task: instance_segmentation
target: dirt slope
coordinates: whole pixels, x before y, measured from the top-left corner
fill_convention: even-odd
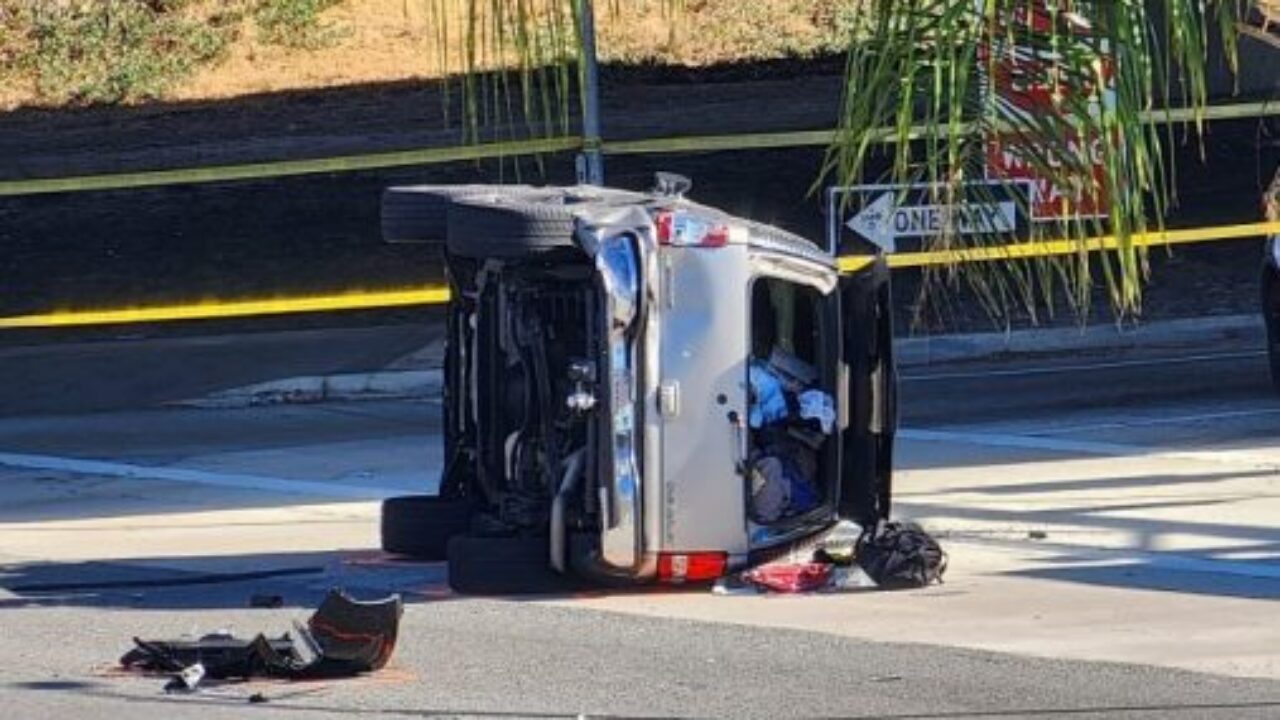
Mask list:
[[[461,68],[462,28],[452,23],[447,38],[451,55],[447,67],[442,63],[439,8],[442,4],[462,19],[463,0],[341,0],[318,16],[325,41],[304,44],[318,47],[294,47],[267,39],[253,21],[254,0],[185,0],[177,14],[199,21],[222,16],[231,39],[214,60],[199,65],[192,73],[177,75],[156,100],[210,100],[286,90],[300,90],[437,78]],[[623,14],[607,10],[614,3],[601,2],[599,50],[604,62],[697,66],[785,57],[805,57],[839,50],[852,10],[863,0],[753,0],[743,3],[702,0],[687,0],[678,20],[672,21],[664,9],[668,0],[627,0]],[[17,61],[6,77],[0,73],[0,109],[61,104],[61,99],[39,88],[32,69]],[[0,71],[14,54],[34,55],[32,38],[16,30],[12,7],[32,0],[0,0]],[[282,4],[306,0],[271,0]],[[237,20],[225,20],[230,12]]]

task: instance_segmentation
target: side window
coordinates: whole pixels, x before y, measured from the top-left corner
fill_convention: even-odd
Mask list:
[[[749,519],[761,526],[781,525],[820,509],[832,497],[837,467],[836,441],[837,407],[833,391],[833,363],[822,357],[824,296],[813,288],[774,278],[759,278],[751,287],[751,356],[748,363],[749,400],[747,486]]]
[[[820,312],[821,295],[812,288],[773,278],[761,278],[754,283],[752,293],[752,359],[767,361],[777,352],[792,356],[815,368],[822,366],[819,356],[821,345],[819,334],[822,326]]]

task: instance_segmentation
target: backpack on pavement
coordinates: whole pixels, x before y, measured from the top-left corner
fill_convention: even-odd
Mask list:
[[[947,556],[935,539],[916,523],[883,521],[869,529],[858,539],[856,557],[863,570],[882,587],[888,589],[922,587],[935,583],[941,583],[947,564]]]

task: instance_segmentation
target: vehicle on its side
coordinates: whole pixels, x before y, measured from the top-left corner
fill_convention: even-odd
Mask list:
[[[641,193],[595,187],[426,186],[391,188],[383,196],[383,230],[387,241],[439,243],[450,285],[443,407],[445,463],[438,496],[389,498],[382,509],[382,547],[391,553],[448,561],[451,585],[460,592],[505,593],[562,589],[576,582],[611,585],[707,581],[775,555],[847,518],[866,527],[889,515],[896,406],[888,269],[875,257],[856,273],[840,274],[833,248],[684,199],[687,179],[660,174],[658,191]]]
[[[1280,393],[1280,232],[1270,235],[1266,242],[1261,283],[1261,305],[1267,333],[1267,343],[1272,383],[1276,390]],[[1278,168],[1275,177],[1263,197],[1263,214],[1269,221],[1280,222],[1280,168]]]

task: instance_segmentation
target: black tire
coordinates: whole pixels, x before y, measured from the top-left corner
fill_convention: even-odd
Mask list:
[[[381,516],[381,545],[384,552],[427,560],[437,561],[446,559],[448,545],[450,538],[467,532],[470,526],[473,505],[470,501],[445,499],[434,496],[403,496],[383,500]]]
[[[459,535],[451,539],[448,545],[448,575],[450,587],[458,593],[473,595],[520,595],[565,593],[581,588],[583,584],[572,577],[560,574],[550,567],[548,539],[544,538],[493,538]]]
[[[474,195],[460,198],[449,206],[447,222],[447,246],[449,254],[469,258],[517,258],[576,246],[573,236],[576,217],[584,208],[641,201],[645,196],[627,192],[600,188],[581,187],[560,189],[534,190],[521,194],[496,194]]]
[[[531,192],[532,188],[525,186],[464,185],[442,186],[422,185],[391,187],[383,191],[381,202],[381,227],[384,242],[395,244],[432,244],[443,246],[447,236],[447,215],[450,204],[458,199],[479,195],[500,196],[510,194],[514,195]]]

